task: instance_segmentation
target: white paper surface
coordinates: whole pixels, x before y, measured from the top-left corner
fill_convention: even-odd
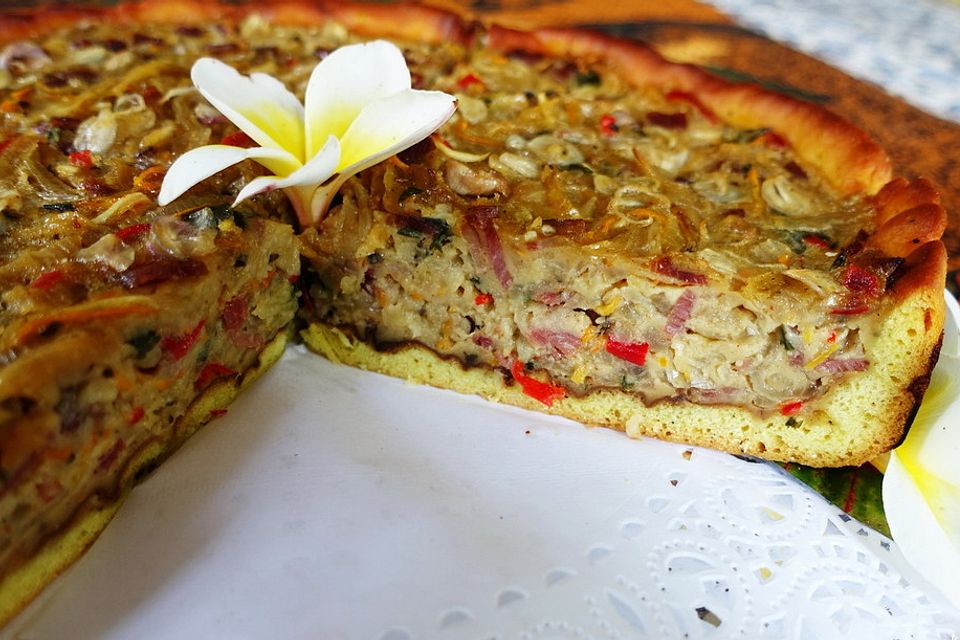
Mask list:
[[[960,625],[960,615],[936,596],[907,582],[899,553],[885,538],[861,527],[771,465],[750,463],[722,454],[625,436],[339,366],[296,348],[234,404],[228,415],[211,423],[137,489],[91,551],[6,630],[5,638],[280,638],[409,640],[413,638],[606,638],[739,637],[894,638],[919,630],[947,639]]]

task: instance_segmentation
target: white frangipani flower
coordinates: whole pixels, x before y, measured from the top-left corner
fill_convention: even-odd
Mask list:
[[[884,474],[882,491],[884,510],[893,537],[904,556],[927,580],[935,585],[955,604],[960,606],[960,329],[960,307],[951,295],[946,293],[948,314],[940,356],[921,406],[905,441],[890,454]]]
[[[347,178],[428,137],[454,113],[456,98],[443,92],[412,90],[410,74],[401,51],[391,43],[382,40],[341,47],[322,60],[313,71],[306,87],[305,105],[278,80],[262,72],[244,76],[231,67],[213,58],[199,58],[190,71],[193,83],[208,102],[260,146],[251,148],[212,144],[188,151],[172,164],[165,177],[158,200],[161,205],[167,204],[201,181],[243,160],[252,159],[274,174],[255,178],[240,191],[234,204],[259,193],[281,189],[288,195],[304,227],[320,221],[335,194]]]

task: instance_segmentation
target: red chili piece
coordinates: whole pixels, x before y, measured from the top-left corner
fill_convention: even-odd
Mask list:
[[[151,227],[151,223],[139,223],[124,227],[115,232],[115,234],[123,243],[129,243],[135,240],[147,232]]]
[[[216,379],[223,377],[236,375],[237,371],[218,363],[207,363],[201,371],[194,385],[196,390],[202,390]]]
[[[172,356],[174,360],[179,360],[183,358],[197,342],[206,320],[201,320],[190,332],[179,335],[167,336],[162,339],[161,344],[162,350]]]
[[[796,414],[802,409],[803,403],[799,401],[792,402],[786,403],[780,406],[780,411],[781,415],[787,416],[791,416]]]
[[[608,353],[618,358],[640,366],[644,366],[649,350],[649,344],[645,342],[622,342],[608,338],[605,348]]]
[[[42,274],[32,281],[29,286],[35,289],[46,291],[52,288],[63,280],[65,276],[64,272],[59,270],[51,270]]]
[[[225,409],[214,409],[209,411],[209,413],[211,417],[219,417],[227,414],[229,410]]]
[[[480,293],[475,297],[474,301],[476,306],[482,306],[493,302],[494,299],[492,295],[488,293]]]
[[[547,406],[551,406],[554,401],[564,398],[566,395],[566,389],[560,386],[542,382],[534,378],[527,375],[521,362],[517,359],[511,367],[511,373],[513,377],[520,385],[524,393]]]
[[[857,500],[857,487],[860,474],[860,467],[853,468],[850,484],[847,495],[845,499],[843,508],[844,512],[849,513],[853,510]]]
[[[806,244],[820,248],[824,250],[829,250],[832,248],[830,244],[827,240],[822,237],[815,234],[807,234],[803,239]]]
[[[224,145],[247,148],[255,146],[257,143],[244,132],[239,130],[223,136],[220,142]]]
[[[617,125],[615,117],[610,114],[603,114],[600,119],[600,127],[603,134],[610,137],[620,130],[618,125]]]
[[[484,83],[479,77],[472,73],[470,73],[462,77],[457,83],[461,89],[466,90],[475,85],[483,87]]]
[[[68,158],[70,163],[79,168],[88,169],[94,165],[91,151],[87,150],[82,151],[77,151],[69,154]]]
[[[145,409],[141,406],[136,406],[133,410],[129,419],[129,424],[133,425],[139,422],[145,415]]]

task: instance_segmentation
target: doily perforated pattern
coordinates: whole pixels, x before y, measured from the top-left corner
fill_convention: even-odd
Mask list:
[[[645,487],[622,509],[623,515],[596,528],[595,538],[570,557],[559,558],[532,581],[528,576],[482,599],[437,612],[435,627],[414,629],[399,624],[386,630],[379,640],[412,640],[420,638],[470,638],[540,640],[615,640],[631,638],[744,638],[816,640],[860,638],[949,640],[959,637],[960,615],[943,602],[933,600],[907,578],[905,565],[890,540],[850,518],[771,465],[748,462],[708,451],[676,447],[676,464],[663,469],[660,487]],[[711,477],[704,477],[698,470],[709,469]]]
[[[960,637],[960,613],[911,570],[892,541],[858,523],[774,465],[751,462],[724,454],[621,435],[335,365],[296,347],[236,404],[227,416],[201,432],[134,492],[97,544],[0,638],[73,638],[80,640],[216,638],[283,638],[287,640],[709,640],[951,640]]]

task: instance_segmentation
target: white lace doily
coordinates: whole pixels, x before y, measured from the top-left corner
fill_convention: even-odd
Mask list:
[[[224,417],[210,424],[134,492],[98,544],[7,630],[6,638],[216,638],[564,640],[647,638],[945,639],[958,637],[960,614],[916,580],[890,540],[858,524],[774,466],[707,451],[626,436],[344,368],[295,348]]]

